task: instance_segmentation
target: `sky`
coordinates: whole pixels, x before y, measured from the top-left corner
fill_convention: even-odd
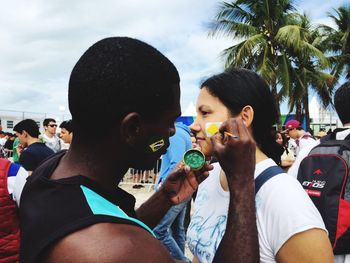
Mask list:
[[[217,37],[213,38],[208,36],[208,25],[213,19],[220,1],[208,0],[178,0],[174,1],[154,0],[143,1],[139,0],[103,0],[97,1],[90,0],[58,1],[37,0],[25,1],[13,0],[2,2],[0,14],[0,113],[4,110],[10,110],[36,112],[43,112],[60,116],[69,115],[67,92],[70,73],[76,62],[88,47],[102,38],[113,36],[127,36],[140,39],[152,45],[168,57],[178,68],[181,80],[181,105],[184,112],[191,102],[195,103],[199,84],[206,78],[223,70],[223,60],[220,55],[223,50],[238,41],[231,38]],[[300,11],[304,11],[317,23],[331,24],[325,13],[347,1],[340,0],[319,1],[318,0],[296,1]]]

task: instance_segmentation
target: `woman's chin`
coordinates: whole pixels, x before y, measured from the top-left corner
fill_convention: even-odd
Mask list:
[[[207,161],[211,160],[213,155],[212,151],[205,150],[201,150],[205,157],[206,161]]]

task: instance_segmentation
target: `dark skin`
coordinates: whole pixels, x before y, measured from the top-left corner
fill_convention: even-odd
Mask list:
[[[226,176],[230,193],[229,209],[226,230],[221,242],[215,255],[213,262],[218,262],[222,263],[229,262],[259,262],[259,246],[257,232],[255,210],[254,178],[255,162],[255,150],[256,146],[254,141],[241,118],[231,118],[221,126],[219,134],[214,135],[211,139],[213,146],[213,153],[218,160]],[[238,136],[238,138],[233,138],[225,134],[225,132]],[[252,250],[246,250],[248,246]]]
[[[171,110],[165,111],[153,122],[144,118],[141,114],[134,112],[127,114],[121,121],[119,125],[114,126],[109,136],[100,139],[98,143],[93,145],[89,136],[85,137],[76,132],[69,150],[62,158],[56,169],[51,176],[51,179],[61,179],[81,174],[97,182],[106,189],[114,188],[133,164],[129,160],[141,160],[143,166],[151,165],[164,151],[153,155],[145,154],[142,149],[143,145],[147,144],[147,139],[154,134],[166,138],[175,134],[174,121],[180,114],[179,95]],[[159,262],[176,262],[162,244],[145,230],[133,225],[127,225],[107,223],[99,223],[70,234],[60,240],[47,250],[44,256],[43,262]],[[171,206],[186,200],[197,188],[199,183],[209,174],[208,170],[212,169],[212,165],[206,165],[201,171],[195,172],[189,170],[189,168],[180,163],[160,190],[158,191],[136,211],[139,219],[152,228],[158,223]],[[101,152],[106,153],[101,156]]]
[[[50,178],[57,179],[65,178],[79,174],[94,180],[107,189],[115,187],[119,182],[129,167],[133,165],[130,161],[140,154],[134,147],[143,144],[148,136],[156,131],[165,136],[172,136],[175,132],[173,123],[180,112],[180,107],[178,103],[170,112],[165,112],[158,121],[159,126],[151,125],[145,121],[139,113],[133,112],[126,115],[119,125],[115,127],[110,136],[100,140],[98,144],[92,145],[90,140],[85,140],[76,133],[70,148],[66,155],[62,158],[58,166]],[[44,255],[43,261],[48,263],[57,262],[63,263],[68,262],[124,262],[176,262],[162,244],[145,230],[137,226],[107,223],[99,223],[67,235],[48,249]],[[206,178],[213,167],[207,164],[201,171],[193,172],[181,162],[168,177],[168,179],[157,192],[136,211],[139,219],[152,228],[158,223],[171,206],[188,199],[197,188],[199,183]],[[241,245],[236,245],[240,250],[232,250],[232,244],[239,244],[241,237],[236,236],[241,231],[230,231],[222,243],[229,242],[231,250],[227,251],[225,243],[219,257],[215,262],[227,262],[220,259],[225,256],[230,258],[235,257],[235,253],[248,254],[255,250],[254,244],[245,242]],[[149,158],[150,164],[160,156],[144,156],[145,165]],[[224,157],[227,152],[218,150],[216,155]],[[234,217],[229,223],[233,222],[238,229],[240,226]],[[246,208],[247,205],[241,204],[236,209]],[[239,202],[247,199],[233,199]],[[101,152],[105,153],[108,148],[108,153],[101,156]],[[247,231],[254,231],[250,229],[243,228]],[[241,224],[245,226],[245,221]]]

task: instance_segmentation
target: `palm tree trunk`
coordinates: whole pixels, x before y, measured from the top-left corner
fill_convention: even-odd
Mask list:
[[[308,89],[306,89],[304,98],[303,99],[303,103],[305,116],[306,124],[306,130],[309,131],[310,129],[310,121],[309,106],[308,93]]]
[[[271,85],[271,91],[273,95],[273,96],[275,99],[277,111],[278,118],[277,121],[277,129],[280,130],[282,129],[281,117],[280,106],[279,99],[278,101],[277,88],[276,82],[275,80],[273,84],[271,80],[270,87]]]

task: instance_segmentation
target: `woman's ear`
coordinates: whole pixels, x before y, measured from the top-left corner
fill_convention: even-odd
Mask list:
[[[247,128],[249,128],[251,125],[253,121],[254,117],[254,109],[249,105],[247,105],[241,110],[240,115]]]
[[[132,112],[128,114],[122,119],[120,126],[120,130],[121,140],[122,141],[131,146],[135,145],[137,139],[140,135],[141,117],[138,112]]]

